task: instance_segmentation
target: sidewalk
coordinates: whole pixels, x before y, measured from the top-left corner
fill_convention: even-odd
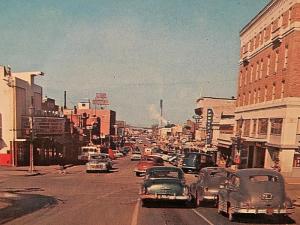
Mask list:
[[[28,166],[22,167],[15,167],[1,166],[0,169],[0,179],[1,177],[12,176],[30,176],[43,175],[51,173],[55,173],[59,172],[60,168],[59,165],[51,165],[47,166],[35,166],[34,168],[34,172],[32,173],[29,172],[29,168]],[[65,165],[65,168],[68,168],[74,166],[73,164],[69,164]]]

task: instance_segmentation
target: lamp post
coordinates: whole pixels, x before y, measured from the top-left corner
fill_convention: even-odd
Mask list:
[[[34,172],[34,161],[33,148],[34,132],[34,124],[33,120],[35,109],[32,104],[29,108],[29,117],[30,133],[30,153],[29,151],[30,157],[29,155],[30,159],[29,172],[32,173]]]

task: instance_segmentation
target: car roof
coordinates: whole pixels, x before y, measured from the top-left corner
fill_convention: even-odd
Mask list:
[[[242,177],[257,176],[262,175],[279,176],[281,177],[281,174],[275,171],[270,169],[258,168],[250,168],[246,169],[241,169],[235,172],[234,173],[239,176]]]
[[[167,171],[165,170],[170,171],[182,171],[180,168],[168,166],[156,166],[152,167],[147,170],[148,172],[151,171],[155,171],[153,170],[160,171]]]

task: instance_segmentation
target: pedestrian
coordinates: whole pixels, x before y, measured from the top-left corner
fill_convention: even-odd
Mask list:
[[[60,168],[59,167],[60,171],[60,174],[66,174],[65,167],[65,163],[62,153],[59,153],[58,159],[58,163]]]

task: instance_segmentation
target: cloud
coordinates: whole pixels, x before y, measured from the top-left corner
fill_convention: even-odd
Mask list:
[[[149,115],[151,119],[156,120],[157,120],[157,121],[160,125],[160,121],[162,121],[163,124],[167,124],[168,121],[163,117],[160,114],[157,110],[154,104],[150,104],[148,108]]]

